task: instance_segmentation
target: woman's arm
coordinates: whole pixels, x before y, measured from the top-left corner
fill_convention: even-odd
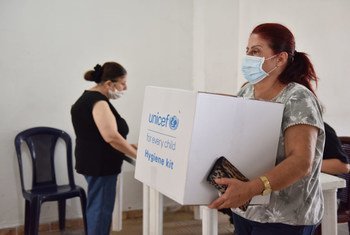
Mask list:
[[[327,159],[323,159],[322,164],[321,170],[322,172],[335,175],[349,173],[350,167],[350,165],[341,161],[335,156],[334,158]]]
[[[286,129],[285,134],[285,149],[286,159],[275,167],[274,169],[266,174],[270,182],[271,186],[273,190],[280,190],[289,186],[305,176],[309,175],[312,169],[312,164],[315,154],[316,145],[318,133],[319,129],[310,125],[296,125]]]
[[[308,125],[296,125],[287,128],[284,134],[285,140],[285,151],[286,159],[265,174],[269,181],[273,191],[280,190],[291,185],[310,173],[312,168],[312,164],[315,153],[318,132],[318,128]],[[254,196],[261,194],[264,188],[262,181],[258,178],[255,178],[248,182],[244,182],[234,179],[220,179],[215,182],[228,185],[226,192],[220,197],[214,201],[208,206],[211,208],[235,208],[242,205]]]
[[[94,105],[92,113],[94,121],[97,126],[100,133],[104,140],[117,150],[129,156],[136,158],[137,153],[135,148],[131,145],[119,134],[117,125],[115,117],[109,107],[107,102],[103,101],[99,101]]]

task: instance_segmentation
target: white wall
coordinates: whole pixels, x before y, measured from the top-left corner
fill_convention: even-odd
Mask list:
[[[111,60],[121,62],[129,72],[128,93],[123,99],[113,102],[115,106],[126,119],[130,127],[129,141],[137,143],[144,89],[145,85],[153,85],[192,89],[192,1],[132,0],[119,1],[111,0],[96,1],[88,0],[65,1],[59,0],[48,1],[42,0],[29,1],[11,0],[2,0],[0,4],[0,72],[2,84],[0,103],[1,108],[0,139],[1,162],[0,167],[0,211],[0,228],[23,224],[24,201],[21,195],[18,173],[18,169],[13,142],[14,136],[23,129],[39,125],[52,126],[66,130],[74,137],[70,116],[70,107],[82,92],[93,84],[83,80],[83,73],[87,70],[92,69],[96,64]],[[57,219],[56,204],[47,203],[43,205],[41,222]],[[68,217],[77,217],[80,213],[78,199],[68,203]],[[80,175],[76,175],[76,182],[85,187],[85,181]]]
[[[129,73],[128,94],[120,100],[113,102],[122,115],[126,118],[131,130],[129,137],[130,142],[137,142],[144,88],[147,85],[152,85],[228,93],[235,93],[243,81],[240,75],[238,62],[244,53],[248,36],[255,25],[264,22],[279,22],[288,26],[296,34],[297,50],[308,52],[321,79],[318,92],[320,98],[326,106],[325,120],[332,124],[340,135],[350,135],[350,126],[346,121],[350,114],[348,90],[350,81],[346,76],[350,71],[348,56],[350,49],[347,45],[350,38],[350,16],[346,14],[350,8],[350,3],[346,0],[311,0],[307,1],[269,0],[222,0],[218,1],[204,0],[147,0],[103,0],[99,1],[87,0],[54,0],[50,1],[40,0],[31,1],[3,0],[0,4],[0,72],[3,90],[0,94],[1,119],[0,126],[0,151],[2,159],[0,166],[0,184],[2,188],[0,192],[0,228],[23,224],[23,199],[20,192],[17,163],[13,145],[14,135],[25,128],[40,125],[52,126],[66,130],[74,137],[69,111],[71,105],[84,90],[92,85],[82,79],[84,71],[93,68],[95,64],[110,60],[118,61],[125,66]],[[128,196],[124,195],[125,209],[132,209],[141,207],[139,184],[131,179],[132,167],[126,165],[127,176],[124,183]],[[41,222],[56,220],[56,205],[48,203],[43,208]],[[76,217],[81,215],[77,199],[68,203],[68,217]],[[85,183],[81,175],[76,175],[76,182],[85,187]]]
[[[233,0],[220,0],[220,2],[209,0],[194,0],[193,31],[193,69],[194,89],[203,91],[233,94],[237,91],[237,65],[238,33],[239,1]]]
[[[299,0],[292,1],[284,0],[266,0],[262,1],[256,0],[240,0],[240,6],[239,29],[240,27],[239,40],[240,54],[245,53],[245,48],[249,34],[256,25],[266,22],[278,22],[287,26],[294,33],[296,40],[296,50],[308,53],[315,67],[316,72],[320,79],[317,93],[319,98],[326,107],[326,111],[324,115],[324,120],[333,126],[339,135],[350,135],[350,126],[349,122],[350,114],[350,104],[349,106],[350,95],[349,91],[350,85],[350,80],[348,74],[350,74],[350,47],[348,46],[350,39],[350,2],[346,0],[311,0],[307,1]]]

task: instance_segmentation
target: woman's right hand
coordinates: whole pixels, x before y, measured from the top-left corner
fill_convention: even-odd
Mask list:
[[[135,148],[137,151],[138,147],[138,144],[131,144],[131,146]]]
[[[220,209],[227,208],[237,208],[243,205],[250,200],[253,196],[258,195],[263,191],[263,185],[260,179],[255,179],[251,181],[245,182],[236,179],[228,178],[215,179],[215,183],[222,185],[227,185],[227,188],[224,194],[223,194],[209,205],[207,206],[210,208]]]

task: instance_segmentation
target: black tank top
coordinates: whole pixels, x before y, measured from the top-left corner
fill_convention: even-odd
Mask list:
[[[345,163],[349,163],[348,161],[348,157],[347,155],[342,148],[341,143],[334,129],[326,123],[324,121],[325,131],[325,143],[323,155],[323,159],[334,159],[334,158],[338,159],[342,162]]]
[[[124,154],[114,148],[108,143],[104,141],[93,119],[92,110],[96,102],[103,100],[107,102],[116,119],[119,134],[120,133],[125,139],[129,131],[127,123],[119,114],[109,101],[108,98],[99,92],[95,91],[85,91],[82,95],[73,105],[71,109],[71,117],[76,137],[75,156],[76,162],[75,168],[78,173],[91,176],[103,176],[116,174],[120,174]]]

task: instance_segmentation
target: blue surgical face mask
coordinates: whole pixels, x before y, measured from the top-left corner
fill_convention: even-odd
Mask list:
[[[242,67],[242,72],[244,76],[244,77],[249,83],[254,84],[255,84],[261,81],[266,77],[274,70],[278,67],[277,66],[270,71],[269,72],[265,72],[262,68],[264,61],[268,60],[277,56],[277,55],[272,56],[266,59],[263,57],[251,56],[247,55],[243,58]]]

